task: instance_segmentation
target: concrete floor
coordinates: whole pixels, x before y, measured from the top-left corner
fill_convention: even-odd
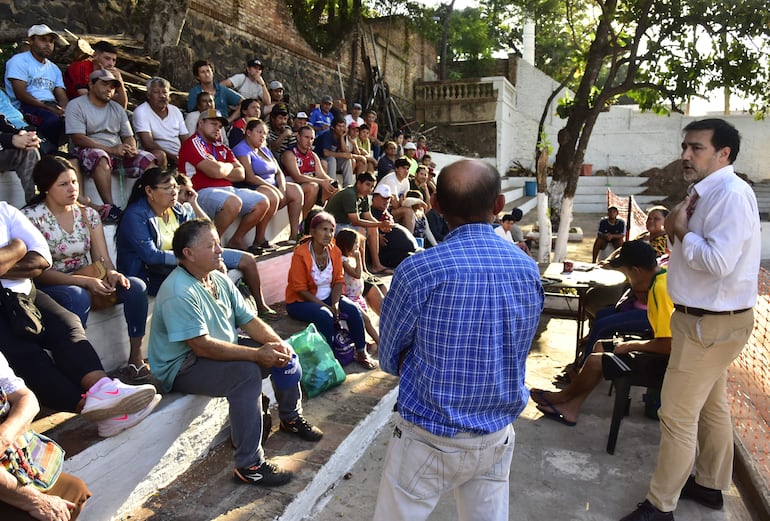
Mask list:
[[[576,427],[567,427],[543,417],[531,401],[515,424],[516,444],[510,479],[510,519],[525,521],[564,520],[607,521],[616,520],[633,510],[638,502],[643,501],[656,459],[659,430],[658,423],[643,416],[642,389],[634,387],[631,414],[622,422],[615,455],[608,455],[605,450],[614,398],[608,396],[609,382],[602,382],[588,399]],[[371,518],[374,512],[382,465],[391,433],[387,425],[350,472],[350,479],[339,481],[310,519],[317,521],[362,520]],[[574,354],[575,321],[544,317],[528,361],[527,382],[529,387],[549,388],[556,369],[569,362]],[[753,519],[737,488],[733,487],[726,495],[724,511],[713,511],[688,501],[681,501],[676,511],[676,519],[688,521],[741,521]],[[442,498],[429,519],[433,521],[458,520],[452,496]]]

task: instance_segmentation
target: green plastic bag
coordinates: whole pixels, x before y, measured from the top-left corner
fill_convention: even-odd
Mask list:
[[[292,346],[298,356],[302,372],[301,384],[304,396],[311,398],[318,395],[324,391],[340,384],[346,379],[346,374],[334,355],[332,350],[324,338],[311,323],[306,329],[293,335],[287,340]]]

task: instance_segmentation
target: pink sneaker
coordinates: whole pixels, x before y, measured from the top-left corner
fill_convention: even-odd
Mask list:
[[[147,407],[136,413],[130,414],[125,414],[117,417],[97,422],[99,437],[111,437],[139,423],[151,413],[161,400],[162,396],[157,393]]]
[[[147,407],[157,394],[154,386],[149,384],[137,385],[126,385],[116,378],[111,381],[107,381],[95,390],[96,385],[83,395],[86,399],[81,415],[87,420],[96,422],[113,418],[126,414],[136,413]]]

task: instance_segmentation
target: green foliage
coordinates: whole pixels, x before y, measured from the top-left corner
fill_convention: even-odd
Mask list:
[[[356,26],[363,13],[362,0],[286,0],[286,4],[292,13],[296,26],[308,44],[319,52],[328,52],[334,50],[341,44],[347,41],[352,29]]]
[[[5,65],[8,60],[15,54],[19,44],[15,42],[11,43],[0,44],[0,77],[5,77]]]

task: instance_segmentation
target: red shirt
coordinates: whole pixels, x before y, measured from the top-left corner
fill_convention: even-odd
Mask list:
[[[232,187],[232,182],[223,178],[213,179],[197,169],[198,164],[205,159],[229,163],[238,163],[231,150],[219,141],[215,143],[209,143],[196,133],[181,144],[178,157],[178,169],[192,179],[193,186],[196,191],[206,188],[215,187]]]
[[[315,176],[316,166],[315,156],[312,149],[309,149],[307,153],[303,153],[295,146],[292,150],[296,158],[298,169],[301,174],[306,175]]]
[[[88,89],[90,75],[94,70],[94,62],[90,59],[71,63],[64,75],[64,81],[67,95],[70,100],[80,96],[77,89]]]

